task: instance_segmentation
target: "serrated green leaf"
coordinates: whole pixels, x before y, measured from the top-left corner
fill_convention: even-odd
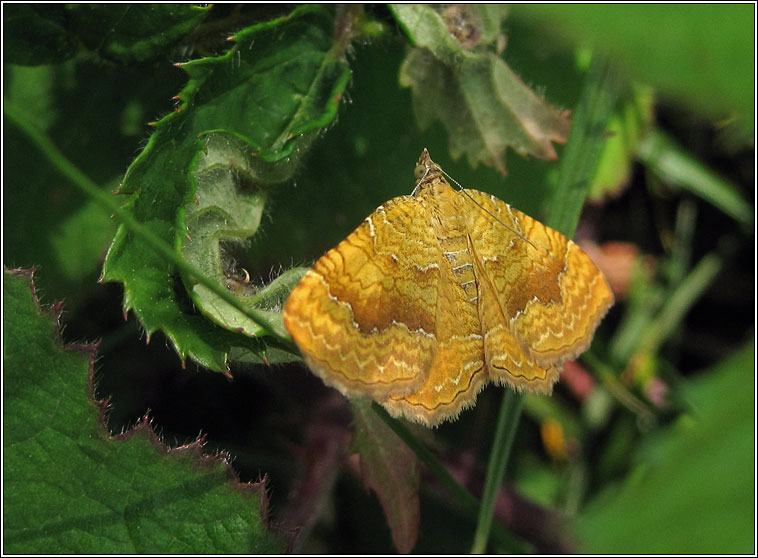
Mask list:
[[[198,155],[194,173],[196,200],[184,206],[184,225],[186,233],[179,238],[179,250],[184,259],[206,275],[233,292],[251,293],[246,284],[234,279],[235,271],[229,256],[224,257],[223,243],[237,244],[254,235],[259,226],[265,202],[265,192],[254,182],[246,150],[247,144],[235,136],[219,133],[206,135],[205,150]],[[254,337],[264,332],[260,326],[219,297],[203,284],[193,283],[193,277],[183,276],[185,283],[194,303],[207,316],[226,329],[238,330]]]
[[[399,553],[410,553],[417,539],[420,514],[418,490],[419,486],[419,460],[413,452],[371,408],[370,404],[364,401],[351,401],[354,435],[352,449],[360,454],[362,475],[365,485],[376,493],[379,499],[392,534],[393,541]]]
[[[755,507],[754,443],[755,431],[754,412],[755,402],[754,347],[751,343],[733,357],[701,375],[685,392],[693,403],[693,416],[685,418],[649,440],[637,457],[638,469],[619,486],[607,490],[587,506],[576,522],[576,528],[583,552],[596,554],[623,553],[648,554],[726,554],[751,553],[754,549]]]
[[[287,297],[296,284],[300,281],[309,268],[295,267],[284,272],[268,284],[258,288],[252,285],[243,283],[234,279],[226,279],[226,284],[235,296],[248,308],[258,310],[257,316],[265,321],[274,329],[283,330],[284,326],[281,314],[281,310]],[[252,336],[260,335],[263,331],[258,323],[253,322],[239,313],[227,303],[206,289],[200,289],[198,285],[192,288],[197,295],[197,303],[199,308],[217,323],[225,328],[237,331]],[[283,362],[290,361],[300,358],[288,352],[289,358],[284,359],[284,355],[277,355],[274,360],[266,355],[267,362]]]
[[[185,208],[205,192],[199,192],[194,174],[209,134],[236,135],[246,154],[239,160],[246,170],[246,181],[255,186],[279,183],[292,176],[299,160],[316,136],[335,116],[339,98],[349,78],[349,68],[335,57],[331,13],[319,6],[301,6],[288,17],[255,25],[236,34],[234,47],[224,56],[197,60],[183,65],[191,79],[179,96],[182,102],[178,110],[159,121],[146,148],[129,169],[119,192],[133,194],[127,206],[136,219],[172,245],[180,245],[186,232]],[[161,328],[171,340],[182,358],[189,356],[204,366],[223,371],[231,347],[246,347],[251,340],[224,330],[192,311],[173,267],[121,227],[115,238],[103,268],[103,280],[125,282],[124,308],[134,310],[148,333]],[[257,230],[256,224],[249,222],[242,226],[240,240]],[[254,214],[262,210],[263,198],[248,203]],[[208,265],[217,270],[219,258]]]
[[[103,404],[96,405],[92,398],[95,346],[62,347],[57,322],[59,316],[41,309],[34,293],[30,272],[4,272],[4,484],[3,545],[6,552],[22,554],[245,553],[282,552],[282,544],[265,528],[265,491],[262,484],[243,484],[236,481],[228,463],[223,458],[203,456],[198,442],[169,451],[161,444],[147,422],[117,438],[111,437],[102,423]]]
[[[468,42],[471,36],[481,36],[493,42],[505,12],[484,9],[449,20],[432,7],[420,5],[393,5],[391,9],[416,46],[409,52],[400,70],[400,85],[412,88],[414,110],[422,130],[435,120],[440,119],[447,129],[451,154],[455,159],[465,154],[473,167],[482,162],[505,173],[505,152],[508,146],[523,155],[531,154],[544,159],[558,158],[551,142],[565,142],[570,124],[565,114],[549,106],[547,102],[526,86],[493,49],[495,45]],[[458,34],[462,26],[466,35]]]
[[[222,133],[214,133],[206,136],[205,148],[198,156],[195,166],[196,200],[185,205],[183,221],[186,233],[179,237],[179,251],[187,262],[232,292],[245,306],[264,311],[258,314],[270,323],[281,322],[281,307],[286,296],[306,271],[301,268],[292,269],[280,276],[269,286],[259,289],[236,270],[231,256],[227,252],[227,248],[239,245],[256,233],[260,224],[267,193],[255,181],[254,161],[247,153],[247,144],[236,136]],[[262,326],[243,314],[204,285],[198,283],[191,277],[184,276],[185,285],[197,308],[221,327],[253,337],[264,334]]]
[[[103,57],[123,64],[135,62],[143,62],[165,53],[166,48],[191,31],[206,17],[211,8],[188,4],[147,4],[132,3],[128,4],[72,4],[65,6],[68,13],[68,28],[77,34],[80,39],[89,49],[97,51]]]

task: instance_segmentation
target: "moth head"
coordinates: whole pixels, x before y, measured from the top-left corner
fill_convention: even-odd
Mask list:
[[[428,150],[425,148],[422,152],[414,169],[414,176],[416,180],[416,186],[412,195],[416,195],[419,191],[428,185],[441,182],[447,184],[443,176],[443,172],[440,166],[431,160]]]

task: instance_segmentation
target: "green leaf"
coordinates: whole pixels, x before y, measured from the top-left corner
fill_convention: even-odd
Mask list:
[[[61,222],[57,230],[52,231],[50,239],[61,273],[62,277],[71,282],[83,280],[95,272],[101,263],[103,255],[116,229],[115,222],[94,202],[90,201],[78,210]]]
[[[693,404],[692,416],[685,416],[672,426],[650,439],[637,454],[637,468],[620,486],[609,488],[589,504],[576,523],[576,531],[581,542],[581,552],[597,554],[625,553],[642,554],[728,554],[751,553],[754,549],[755,504],[754,447],[755,425],[753,412],[755,404],[754,347],[752,343],[728,360],[705,372],[686,389],[684,394]]]
[[[505,12],[488,7],[476,8],[440,14],[431,6],[402,4],[392,6],[392,10],[416,47],[409,52],[400,70],[400,85],[412,88],[414,110],[421,127],[428,128],[434,120],[440,119],[447,129],[451,155],[456,159],[465,153],[474,168],[480,161],[505,173],[505,151],[509,146],[522,155],[530,154],[546,159],[558,158],[551,142],[565,142],[570,124],[565,114],[551,107],[524,83],[493,50],[498,48],[496,39]],[[446,10],[461,10],[454,6]]]
[[[185,4],[83,4],[35,6],[24,4],[6,7],[4,15],[6,62],[25,65],[52,64],[59,63],[72,57],[82,44],[92,51],[97,51],[103,58],[123,64],[148,61],[156,57],[165,55],[166,49],[197,26],[207,15],[211,8]]]
[[[370,404],[365,401],[353,400],[352,404],[354,437],[352,448],[360,454],[362,475],[366,487],[373,490],[378,496],[391,531],[394,544],[399,553],[408,553],[412,550],[417,538],[420,513],[418,492],[419,488],[419,461],[414,453],[371,408]]]
[[[178,110],[160,120],[146,148],[129,168],[120,192],[132,194],[127,207],[136,219],[171,245],[181,246],[187,232],[187,207],[208,194],[205,183],[200,190],[195,174],[210,133],[239,138],[233,148],[244,152],[234,157],[244,171],[247,193],[233,193],[227,187],[226,212],[231,211],[229,204],[241,201],[251,210],[236,236],[239,241],[256,231],[264,199],[258,191],[262,185],[275,184],[291,178],[299,161],[321,129],[335,118],[339,98],[350,76],[349,68],[336,58],[331,14],[318,6],[301,6],[288,17],[262,23],[243,30],[235,36],[235,46],[224,56],[197,60],[183,65],[191,79],[179,96],[182,102]],[[124,310],[133,309],[149,334],[162,328],[183,359],[188,356],[210,369],[223,370],[232,347],[247,347],[260,353],[261,344],[225,330],[194,312],[174,267],[121,226],[110,249],[103,270],[103,280],[125,283]],[[219,255],[210,255],[214,278],[218,275]],[[212,244],[219,240],[207,231],[199,234]],[[217,209],[207,209],[216,202],[207,202],[203,210],[219,216]]]
[[[733,111],[737,112],[744,132],[752,137],[754,123],[754,9],[749,5],[677,5],[673,4],[643,5],[551,5],[525,4],[513,7],[513,17],[532,23],[539,23],[550,37],[565,38],[574,43],[590,44],[603,54],[625,67],[631,77],[653,87],[674,100],[682,100],[697,109],[703,109],[717,117],[723,117]]]
[[[180,38],[190,32],[206,17],[211,8],[188,4],[72,4],[66,6],[69,17],[69,26],[89,49],[97,51],[103,57],[123,64],[146,61],[165,54],[166,49]]]
[[[65,61],[74,55],[77,49],[76,35],[67,28],[67,15],[64,5],[39,5],[20,3],[3,6],[3,31],[4,63],[10,64],[29,65],[55,64]]]
[[[639,147],[640,157],[653,172],[669,184],[678,186],[691,192],[707,201],[728,215],[747,227],[752,228],[754,215],[754,207],[742,197],[736,185],[726,178],[715,173],[691,154],[686,151],[662,131],[656,130],[645,137]]]
[[[608,62],[600,57],[595,57],[592,61],[586,77],[586,84],[573,118],[571,133],[557,176],[557,185],[544,223],[571,238],[575,232],[586,197],[606,140],[605,134],[611,114],[616,102],[620,85],[618,74]]]
[[[246,306],[261,310],[269,323],[281,321],[280,311],[285,298],[305,272],[304,268],[292,269],[276,279],[272,285],[258,290],[247,278],[240,277],[229,254],[229,247],[240,246],[244,240],[254,235],[259,227],[266,197],[265,191],[255,185],[254,161],[247,154],[247,144],[236,136],[220,133],[206,135],[205,150],[199,154],[193,175],[197,186],[195,202],[186,204],[184,222],[187,234],[180,236],[180,251],[185,260],[221,285],[225,285]],[[226,329],[241,332],[252,337],[263,334],[265,330],[257,323],[226,302],[204,285],[185,275],[183,278],[194,303],[210,319]]]
[[[282,544],[266,529],[266,496],[263,484],[240,484],[224,457],[203,456],[200,441],[169,451],[158,439],[147,419],[137,427],[115,438],[110,436],[102,421],[106,403],[93,400],[94,345],[61,346],[59,305],[54,313],[40,308],[29,271],[4,271],[4,516],[4,549],[10,553],[27,554],[240,553],[282,552]]]
[[[588,198],[597,202],[607,196],[617,196],[629,181],[641,139],[651,128],[653,121],[653,94],[649,87],[635,86],[621,101],[610,118],[607,126],[608,138],[603,147],[590,187]]]

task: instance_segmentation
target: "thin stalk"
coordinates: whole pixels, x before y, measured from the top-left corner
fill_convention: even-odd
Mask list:
[[[594,355],[590,350],[582,355],[581,360],[588,365],[598,377],[603,385],[614,398],[621,404],[637,416],[640,424],[646,426],[655,424],[656,418],[655,414],[646,403],[637,397],[619,380],[617,375],[610,366],[604,363],[601,359]]]
[[[722,249],[710,253],[703,257],[682,282],[678,285],[654,320],[648,325],[635,353],[654,354],[663,343],[679,326],[684,317],[711,284],[723,267],[724,259],[723,253],[730,253],[733,248],[727,239]]]
[[[522,395],[509,388],[505,388],[504,398],[500,408],[496,431],[487,471],[482,499],[479,509],[479,516],[472,546],[471,553],[480,554],[485,553],[491,529],[496,499],[505,473],[507,463],[523,405]]]
[[[590,66],[582,94],[572,122],[571,132],[564,152],[558,175],[558,183],[544,223],[571,238],[577,226],[588,190],[606,141],[607,124],[614,108],[622,82],[616,70],[604,60],[596,56]]]
[[[558,182],[546,220],[547,225],[571,237],[579,220],[582,207],[605,141],[605,130],[615,104],[621,82],[616,72],[605,60],[595,57],[589,69],[587,78],[572,125],[571,132],[559,171]],[[502,403],[489,461],[478,521],[471,552],[476,553],[486,552],[496,497],[502,484],[522,406],[521,395],[506,388]]]
[[[269,335],[275,338],[294,354],[298,354],[297,349],[286,331],[280,326],[269,323],[264,314],[252,308],[247,308],[229,292],[186,261],[165,241],[132,217],[113,197],[102,190],[61,152],[48,136],[31,123],[21,109],[6,101],[4,105],[4,115],[17,126],[61,174],[70,180],[72,184],[120,220],[129,230],[179,269],[189,275],[208,288],[215,294],[255,322]]]

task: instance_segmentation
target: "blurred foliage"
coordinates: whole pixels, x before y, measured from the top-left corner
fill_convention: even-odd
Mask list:
[[[717,5],[701,5],[684,8],[673,4],[649,6],[632,4],[623,6],[598,5],[572,6],[523,5],[514,7],[514,15],[550,29],[554,36],[565,39],[568,44],[579,42],[613,58],[635,79],[655,86],[658,91],[706,112],[712,117],[723,118],[735,114],[739,117],[738,126],[750,138],[754,125],[752,31],[754,11],[750,5],[731,6],[727,9]]]
[[[590,353],[567,368],[553,398],[526,398],[503,490],[497,496],[491,550],[559,552],[754,552],[755,388],[753,339],[755,318],[753,14],[746,5],[515,6],[480,9],[467,16],[439,14],[452,36],[498,67],[502,62],[554,110],[576,112],[591,61],[601,55],[621,71],[622,85],[606,139],[594,171],[595,194],[583,213],[576,237],[612,280],[618,302],[601,326]],[[251,237],[227,245],[225,229],[203,228],[214,272],[247,296],[294,266],[307,265],[343,238],[382,202],[412,190],[414,161],[424,146],[461,185],[489,192],[541,220],[559,181],[559,161],[573,147],[556,145],[558,163],[507,153],[507,178],[484,158],[476,170],[450,146],[456,139],[448,114],[419,113],[420,93],[399,83],[415,49],[448,44],[437,19],[414,26],[385,5],[300,7],[294,17],[288,5],[139,6],[4,5],[5,102],[21,108],[70,161],[104,189],[133,193],[124,204],[143,205],[146,226],[164,227],[166,239],[178,252],[196,199],[214,196],[194,171],[208,131],[230,131],[262,154],[266,191],[253,189],[254,222],[241,225]],[[204,454],[228,452],[242,481],[266,480],[272,523],[303,531],[289,548],[322,553],[393,552],[393,539],[378,498],[366,491],[350,447],[350,412],[346,402],[298,364],[267,366],[242,342],[195,310],[191,282],[152,255],[133,258],[123,269],[163,270],[155,284],[172,294],[177,312],[224,339],[229,369],[215,356],[216,374],[178,357],[161,330],[124,315],[121,285],[96,283],[118,223],[70,184],[7,115],[4,130],[3,264],[7,268],[36,266],[35,283],[43,304],[63,300],[63,339],[98,341],[97,397],[110,399],[106,423],[115,434],[141,423],[146,412],[163,441],[173,448],[205,436]],[[426,442],[451,474],[475,495],[481,492],[501,390],[489,387],[457,422],[443,425]],[[468,552],[476,521],[421,467],[417,553]],[[21,350],[5,362],[4,413],[7,440],[43,415],[34,411],[35,382],[53,391],[54,380],[32,379],[43,369]],[[68,371],[60,354],[44,365],[82,388],[70,403],[85,425],[97,426],[97,408],[86,398],[87,366]],[[119,457],[118,445],[143,444],[153,467],[168,472],[167,460],[137,435],[124,442],[103,437],[96,453],[109,462],[135,463]],[[27,471],[73,488],[76,471],[50,465],[68,454],[56,448],[50,459],[34,458]],[[33,523],[27,503],[13,501],[19,512],[4,514],[5,544]],[[231,156],[218,167],[240,185],[251,186],[250,161]],[[195,206],[202,214],[229,215],[250,200],[229,195],[221,202]],[[153,543],[121,551],[233,551],[234,546],[162,546]],[[5,306],[5,347],[11,330],[26,331],[35,323]],[[46,541],[45,552],[87,551],[54,534]],[[268,34],[240,54],[228,36],[254,37]],[[285,114],[312,115],[313,126],[305,130]],[[268,308],[274,312],[283,295],[275,282]],[[97,489],[110,498],[118,485],[105,479]],[[61,518],[83,529],[80,515]],[[173,163],[150,167],[158,155]],[[403,533],[400,544],[411,545],[413,533]]]
[[[693,411],[683,415],[673,424],[648,437],[634,453],[633,468],[621,485],[609,487],[587,504],[587,508],[577,521],[577,534],[583,551],[595,554],[615,552],[622,548],[633,554],[704,553],[750,554],[753,550],[754,524],[749,512],[755,501],[750,489],[755,487],[754,463],[747,459],[725,459],[725,456],[748,456],[754,452],[755,426],[753,421],[754,391],[744,388],[754,383],[754,346],[752,342],[731,358],[705,372],[682,391]]]

